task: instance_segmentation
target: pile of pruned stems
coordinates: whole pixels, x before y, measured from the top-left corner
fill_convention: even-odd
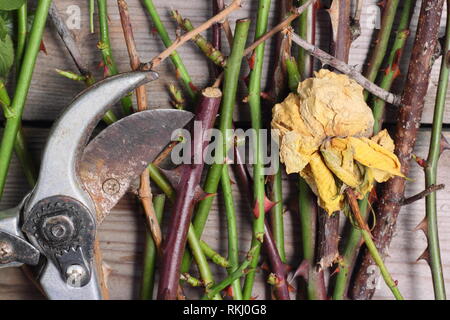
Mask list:
[[[404,86],[397,95],[389,92],[395,79],[400,76],[400,63],[404,60],[403,49],[410,34],[409,27],[416,5],[416,0],[387,0],[381,2],[381,25],[369,54],[367,67],[362,74],[348,64],[351,45],[361,32],[360,21],[364,0],[302,1],[281,1],[259,0],[256,20],[244,19],[237,20],[233,31],[227,16],[241,8],[242,1],[234,0],[227,7],[222,0],[214,0],[212,18],[196,27],[176,9],[170,13],[180,31],[174,41],[169,35],[152,0],[140,1],[167,49],[149,62],[142,63],[137,52],[127,2],[123,0],[116,0],[132,70],[156,70],[167,57],[172,62],[180,85],[172,83],[169,87],[173,107],[193,111],[205,130],[216,126],[226,137],[216,150],[216,162],[206,169],[203,164],[183,165],[180,181],[175,187],[158,167],[176,143],[171,144],[143,173],[138,195],[148,222],[148,229],[142,281],[141,299],[154,298],[155,274],[159,272],[156,299],[185,299],[185,286],[197,287],[203,299],[254,299],[255,275],[263,270],[274,299],[370,299],[374,293],[372,266],[376,265],[395,298],[402,299],[398,282],[393,280],[383,262],[393,235],[400,207],[426,197],[426,217],[418,228],[424,231],[428,240],[428,250],[420,257],[430,264],[436,299],[446,299],[439,248],[436,205],[436,191],[444,187],[436,184],[438,158],[449,147],[441,133],[448,78],[448,54],[450,47],[450,22],[447,21],[446,33],[440,52],[443,56],[429,154],[426,160],[418,158],[413,152],[433,63],[437,59],[438,35],[445,0],[422,0],[418,25]],[[364,200],[357,202],[354,192],[348,188],[345,192],[352,214],[343,234],[339,234],[339,213],[329,216],[317,207],[317,200],[303,179],[298,178],[298,200],[295,204],[299,211],[302,259],[294,262],[296,268],[289,267],[284,244],[282,170],[269,177],[264,176],[262,157],[262,141],[257,140],[253,173],[243,163],[227,164],[226,154],[236,148],[236,142],[226,136],[226,131],[233,128],[234,105],[246,103],[250,110],[252,128],[258,130],[269,127],[271,106],[283,100],[290,91],[295,91],[299,82],[311,76],[318,65],[348,75],[364,87],[368,105],[372,108],[375,120],[374,133],[382,128],[386,104],[396,107],[395,151],[401,162],[403,174],[407,177],[412,159],[424,168],[426,179],[425,191],[405,199],[405,178],[394,178],[378,187]],[[35,184],[36,171],[28,152],[20,123],[37,56],[42,47],[42,36],[47,17],[51,20],[78,68],[77,72],[57,70],[60,74],[90,86],[96,81],[79,51],[77,43],[61,19],[55,4],[48,0],[38,0],[32,27],[27,29],[27,4],[23,0],[15,13],[17,26],[14,95],[10,100],[3,81],[0,85],[2,105],[6,121],[1,145],[0,168],[0,195],[3,191],[12,151],[16,152],[30,184]],[[225,258],[201,239],[214,198],[220,190],[224,199],[228,239],[228,251]],[[103,59],[104,77],[118,73],[109,38],[107,0],[90,0],[91,32],[95,32],[94,19],[97,10],[99,33],[98,47]],[[194,43],[210,62],[213,80],[210,87],[200,90],[194,83],[176,49],[190,41]],[[239,244],[235,202],[233,196],[229,170],[233,170],[253,221],[251,229],[252,239],[248,244]],[[320,10],[327,10],[331,21],[329,50],[322,50],[315,46],[316,18]],[[148,109],[146,87],[136,89],[136,107],[129,95],[121,100],[124,115]],[[171,210],[166,234],[162,233],[160,225],[166,202],[170,202]],[[268,89],[262,91],[263,64],[270,65],[271,74]],[[276,43],[275,56],[268,61],[264,46],[274,36]],[[194,139],[191,144],[192,155],[202,153],[207,144],[203,141]],[[211,270],[210,263],[225,268],[228,277],[216,279]],[[244,78],[247,94],[243,102],[237,100],[238,82]],[[269,31],[268,20],[271,7],[277,11],[278,23]],[[117,120],[117,116],[111,111],[103,118],[107,125]],[[255,23],[255,33],[249,41],[250,24]],[[248,64],[250,73],[243,76],[242,64]],[[200,34],[210,28],[212,39]],[[156,186],[152,194],[150,179]]]

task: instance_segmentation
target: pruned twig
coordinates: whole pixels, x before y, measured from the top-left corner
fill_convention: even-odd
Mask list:
[[[398,106],[401,104],[401,98],[383,89],[371,82],[363,76],[353,67],[340,60],[337,59],[315,46],[309,43],[290,30],[288,31],[292,38],[292,41],[302,47],[325,64],[327,64],[333,67],[352,78],[364,88],[376,96],[380,98],[393,105]]]
[[[354,192],[351,188],[347,188],[345,191],[346,196],[354,218],[356,225],[360,230],[363,238],[368,249],[369,253],[379,268],[384,280],[386,284],[392,292],[397,300],[403,300],[403,297],[398,289],[397,282],[393,280],[392,276],[390,274],[387,269],[379,252],[372,239],[372,236],[369,228],[361,215],[358,204],[356,196]]]
[[[153,241],[158,256],[161,256],[162,252],[161,248],[162,238],[162,233],[154,206],[153,205],[153,197],[150,185],[149,169],[145,169],[141,174],[140,179],[139,197],[142,204],[147,222]],[[136,45],[134,38],[127,2],[124,0],[117,0],[121,23],[130,61],[131,70],[137,70],[140,65],[140,60]],[[145,86],[136,87],[136,95],[138,110],[140,112],[148,109],[148,105],[147,94]],[[144,278],[149,277],[153,279],[155,274],[148,274],[150,273],[154,273],[154,268],[150,270],[144,270]],[[150,241],[148,238],[146,242]],[[150,245],[148,242],[147,247]]]
[[[228,7],[199,26],[193,30],[185,34],[178,38],[165,50],[148,62],[142,66],[142,70],[150,70],[155,68],[163,61],[167,58],[178,48],[191,39],[196,35],[210,28],[213,24],[221,21],[231,13],[241,7],[241,0],[234,0]]]
[[[284,30],[288,26],[297,18],[308,9],[308,7],[318,0],[310,0],[300,7],[293,13],[288,17],[273,28],[262,35],[255,40],[250,46],[245,49],[244,54],[246,56],[252,53],[254,49],[277,33]]]
[[[412,52],[407,79],[404,90],[398,115],[395,138],[395,152],[401,162],[402,174],[408,177],[411,157],[421,119],[424,103],[424,98],[427,93],[434,54],[437,42],[438,32],[444,0],[423,0],[415,42]],[[393,235],[404,195],[405,187],[405,178],[394,177],[385,184],[380,197],[376,219],[377,223],[373,231],[374,241],[383,258],[387,256],[387,251]],[[369,253],[365,252],[359,271],[356,276],[352,296],[357,299],[366,299],[372,296],[375,290],[367,281],[374,281],[371,267],[374,263]]]
[[[179,54],[175,51],[173,51],[170,58],[176,70],[176,73],[179,77],[188,95],[191,99],[195,99],[197,90],[195,86],[192,81],[187,69],[182,60]],[[152,0],[142,0],[143,5],[145,6],[160,37],[162,41],[166,48],[170,47],[173,44],[166,29],[162,21]]]
[[[424,198],[431,194],[437,192],[435,191],[441,190],[445,188],[445,186],[444,184],[440,184],[438,185],[432,184],[426,189],[419,193],[410,197],[406,198],[402,201],[402,204],[403,206],[411,204]]]

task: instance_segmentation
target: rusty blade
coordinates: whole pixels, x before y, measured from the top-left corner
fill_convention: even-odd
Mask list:
[[[95,204],[97,213],[97,220],[100,224],[111,209],[127,191],[131,182],[139,176],[146,167],[163,149],[171,140],[171,136],[173,131],[186,125],[193,117],[193,113],[177,110],[150,110],[137,113],[127,117],[111,125],[104,130],[89,143],[85,149],[78,167],[78,173],[86,190],[90,195]]]

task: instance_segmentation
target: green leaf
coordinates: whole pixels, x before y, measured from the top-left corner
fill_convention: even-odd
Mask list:
[[[14,50],[13,43],[10,36],[7,33],[2,41],[0,38],[0,77],[2,78],[6,78],[14,62]]]
[[[26,1],[27,0],[1,0],[0,3],[0,10],[15,10],[21,7]]]
[[[11,24],[10,26],[9,13],[5,11],[0,11],[0,40],[4,40],[7,34],[11,34],[11,29],[9,28],[13,26]]]

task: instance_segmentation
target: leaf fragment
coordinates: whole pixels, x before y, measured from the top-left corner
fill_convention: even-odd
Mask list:
[[[0,10],[4,10],[8,11],[15,10],[19,9],[26,1],[27,0],[1,0],[0,5]]]

